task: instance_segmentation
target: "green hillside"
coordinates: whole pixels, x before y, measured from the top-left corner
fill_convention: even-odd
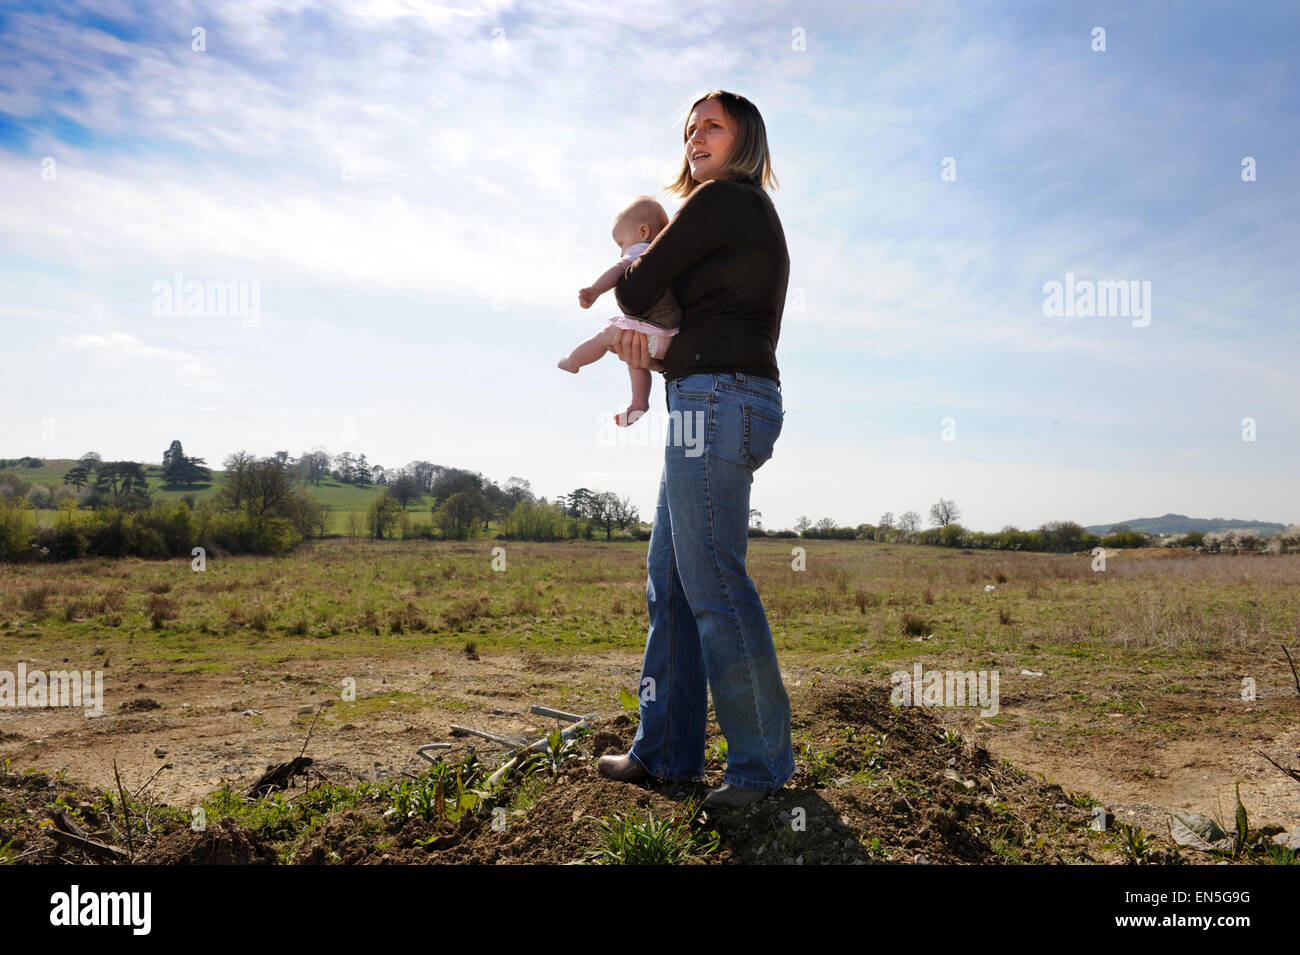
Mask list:
[[[1285,524],[1253,520],[1213,518],[1209,519],[1192,518],[1185,515],[1168,513],[1159,517],[1133,519],[1115,524],[1095,525],[1088,526],[1086,530],[1099,534],[1109,534],[1113,528],[1124,525],[1132,530],[1147,534],[1184,534],[1195,531],[1206,533],[1234,530],[1250,531],[1262,537],[1271,536],[1285,529]]]
[[[336,533],[344,529],[337,517],[351,512],[366,513],[373,499],[382,493],[383,487],[373,485],[366,487],[343,484],[330,477],[322,478],[320,485],[308,484],[307,488],[334,516],[332,527]],[[165,486],[161,471],[161,464],[145,463],[145,469],[151,497],[155,500],[178,500],[187,495],[192,495],[196,503],[216,494],[222,482],[223,471],[212,469],[210,482],[198,484],[192,487]],[[75,459],[47,459],[37,468],[11,466],[0,468],[0,473],[12,473],[27,483],[47,486],[53,490],[64,485],[64,475],[80,462]],[[420,500],[411,502],[406,509],[411,512],[427,512],[433,501],[429,496],[422,496]],[[38,524],[52,526],[55,513],[54,509],[38,509]]]

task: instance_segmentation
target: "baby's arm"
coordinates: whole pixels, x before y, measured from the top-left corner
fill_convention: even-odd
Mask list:
[[[580,307],[589,308],[600,295],[614,288],[618,280],[624,274],[625,266],[621,263],[612,267],[605,272],[590,286],[581,290],[579,294]]]

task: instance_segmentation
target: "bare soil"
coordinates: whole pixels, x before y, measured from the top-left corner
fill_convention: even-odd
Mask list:
[[[1082,757],[1052,764],[1044,752],[1024,751],[1055,771],[1051,784],[1019,771],[973,735],[945,740],[940,711],[890,705],[888,683],[803,670],[789,679],[796,738],[812,740],[821,762],[801,757],[798,774],[784,790],[741,812],[692,817],[700,832],[718,832],[722,845],[708,861],[722,863],[872,864],[879,863],[1118,862],[1112,834],[1089,831],[1093,812],[1069,796],[1084,785],[1061,770],[1087,766]],[[565,764],[529,807],[515,811],[500,831],[469,814],[460,825],[387,822],[375,814],[351,809],[330,815],[292,859],[299,864],[575,863],[600,843],[599,819],[646,810],[661,818],[683,814],[688,798],[702,796],[706,788],[673,783],[637,785],[609,781],[595,771],[598,755],[626,751],[636,730],[627,714],[605,711],[583,743],[583,758]],[[73,778],[102,784],[114,758],[134,789],[165,760],[171,765],[154,783],[181,807],[225,780],[246,788],[272,763],[297,755],[305,735],[300,699],[268,681],[241,701],[269,718],[257,727],[227,709],[206,716],[205,700],[231,698],[224,677],[206,685],[199,676],[143,686],[138,692],[162,705],[59,726],[57,711],[43,718],[40,737],[3,741],[18,750],[15,761],[73,766]],[[320,779],[380,779],[428,767],[413,754],[416,745],[447,736],[448,723],[461,722],[524,736],[538,727],[524,701],[554,701],[560,685],[568,686],[567,709],[578,709],[585,693],[607,698],[609,687],[630,679],[628,663],[611,654],[562,657],[487,655],[475,662],[447,651],[397,670],[390,661],[382,677],[396,686],[419,684],[431,670],[461,686],[451,702],[475,701],[472,710],[371,715],[364,728],[318,723],[309,745]],[[83,783],[12,771],[0,776],[0,798],[22,809],[18,825],[0,835],[24,861],[87,861],[78,850],[56,848],[40,831],[54,801],[85,808],[95,794]],[[276,861],[275,836],[217,819],[201,834],[175,825],[139,850],[135,861],[168,864],[256,864]],[[1111,809],[1142,823],[1156,839],[1155,861],[1212,862],[1204,854],[1177,850],[1168,839],[1167,814],[1145,791],[1134,790],[1140,801]],[[90,812],[82,814],[93,838],[112,841]],[[710,758],[710,783],[719,784],[723,763]],[[459,737],[453,755],[470,745]],[[1112,778],[1093,767],[1098,781]]]

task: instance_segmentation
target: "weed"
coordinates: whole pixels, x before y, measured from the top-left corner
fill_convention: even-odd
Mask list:
[[[806,770],[815,785],[825,785],[839,774],[833,763],[833,754],[828,752],[814,749],[810,744],[804,744],[800,751],[800,758],[807,763]]]
[[[154,629],[160,629],[166,620],[175,619],[179,616],[176,601],[160,594],[156,594],[150,597],[147,611]]]
[[[586,857],[598,864],[641,865],[682,864],[690,859],[706,856],[715,852],[720,844],[720,835],[715,831],[703,833],[691,829],[690,821],[697,813],[694,799],[687,801],[681,814],[665,819],[656,818],[652,809],[643,814],[637,809],[630,815],[617,814],[600,819],[599,828],[602,844],[599,848],[587,850]]]
[[[900,618],[900,627],[903,634],[907,636],[921,636],[930,632],[929,626],[925,620],[919,616],[905,611]]]
[[[619,686],[619,700],[629,718],[635,723],[639,723],[639,718],[640,702],[638,697],[630,692],[625,687]]]
[[[1074,805],[1083,808],[1089,809],[1103,804],[1086,792],[1080,791],[1069,791],[1067,794],[1067,800]]]
[[[553,775],[557,774],[564,763],[581,757],[582,753],[577,740],[590,731],[588,727],[582,727],[572,738],[564,739],[561,729],[555,729],[546,736],[547,746],[543,751],[532,754],[523,761],[520,768],[524,772],[530,775],[547,772]]]
[[[1115,826],[1119,839],[1115,846],[1129,864],[1142,864],[1148,861],[1153,849],[1153,843],[1145,830],[1121,821],[1117,821]]]

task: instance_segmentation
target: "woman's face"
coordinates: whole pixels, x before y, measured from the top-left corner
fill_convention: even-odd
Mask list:
[[[708,99],[699,103],[688,119],[687,123],[685,148],[687,161],[693,178],[699,183],[716,178],[728,159],[736,134],[735,124],[727,114],[718,99]]]

